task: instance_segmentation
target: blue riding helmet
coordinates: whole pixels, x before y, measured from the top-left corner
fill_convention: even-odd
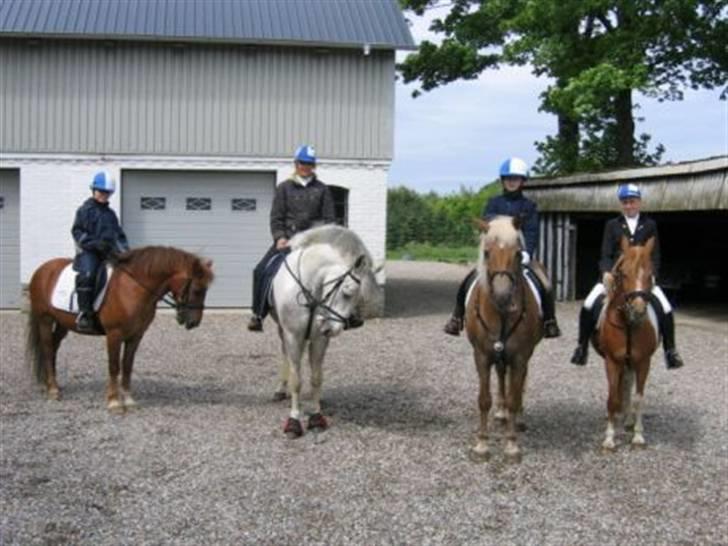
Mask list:
[[[105,192],[109,194],[113,194],[115,190],[115,181],[113,177],[106,171],[101,171],[95,174],[89,189]]]
[[[294,161],[304,163],[316,164],[316,152],[314,148],[309,145],[305,144],[296,149],[294,156]]]
[[[515,157],[510,157],[501,164],[499,173],[500,177],[515,176],[519,176],[526,179],[529,178],[529,169],[527,163],[522,159]]]
[[[631,184],[624,184],[619,186],[617,194],[620,201],[633,198],[641,199],[641,192],[639,187],[635,184],[629,183]]]

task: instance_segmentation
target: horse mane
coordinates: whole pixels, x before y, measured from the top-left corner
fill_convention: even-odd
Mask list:
[[[487,222],[487,230],[481,231],[480,238],[478,268],[482,278],[487,268],[487,260],[485,256],[485,247],[494,244],[504,247],[512,247],[519,248],[523,246],[523,236],[521,231],[514,226],[513,217],[500,215]]]
[[[365,265],[369,268],[373,268],[373,262],[372,257],[359,236],[353,231],[345,227],[333,224],[329,224],[313,228],[295,235],[290,241],[289,245],[292,250],[303,248],[317,244],[325,244],[330,246],[338,252],[347,262],[353,264],[360,256],[365,255]]]
[[[213,279],[213,272],[199,257],[191,253],[174,247],[156,246],[146,246],[130,250],[119,256],[117,263],[129,265],[140,268],[141,273],[148,276],[155,276],[177,270],[189,270],[204,283],[209,284]]]

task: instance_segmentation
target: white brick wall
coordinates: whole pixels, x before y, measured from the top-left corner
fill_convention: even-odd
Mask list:
[[[293,169],[289,159],[236,160],[229,158],[189,157],[45,155],[40,154],[3,154],[3,168],[20,168],[20,244],[21,284],[27,284],[34,270],[43,262],[56,256],[73,256],[74,247],[70,232],[76,209],[90,194],[89,185],[95,172],[105,169],[117,177],[118,191],[112,196],[111,205],[120,215],[120,198],[124,188],[119,185],[121,169],[228,170],[277,171],[277,179],[281,181],[290,175]],[[349,189],[349,227],[359,234],[377,263],[383,262],[386,255],[386,207],[388,162],[348,162],[344,161],[330,162],[324,160],[319,163],[318,173],[323,182]],[[385,280],[383,271],[378,280],[383,284]]]

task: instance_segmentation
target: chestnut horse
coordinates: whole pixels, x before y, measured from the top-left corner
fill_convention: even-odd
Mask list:
[[[104,300],[98,314],[98,320],[101,330],[95,335],[105,335],[109,362],[109,376],[106,395],[108,410],[122,412],[136,405],[131,395],[131,377],[135,353],[144,334],[155,316],[157,304],[167,293],[171,293],[173,301],[169,303],[176,308],[178,322],[188,329],[198,326],[201,322],[207,289],[213,278],[212,263],[187,252],[175,248],[150,246],[132,250],[119,257],[115,265]],[[55,308],[51,304],[51,296],[60,274],[72,261],[67,258],[56,258],[43,263],[33,274],[29,288],[30,306],[26,350],[29,363],[38,383],[46,385],[48,399],[59,400],[60,392],[56,379],[56,357],[60,344],[69,331],[76,331],[75,314]],[[121,389],[118,383],[121,347],[124,343],[124,353],[121,365]]]
[[[601,447],[607,451],[615,450],[615,420],[625,407],[629,413],[625,422],[626,428],[634,430],[631,442],[634,447],[641,447],[645,445],[643,432],[642,413],[644,401],[644,389],[649,371],[651,357],[658,345],[658,335],[653,311],[648,305],[653,284],[653,272],[651,254],[654,247],[654,238],[650,238],[643,246],[631,246],[624,236],[620,241],[622,254],[615,264],[607,281],[607,300],[600,324],[592,338],[595,348],[605,360],[609,389],[607,405],[608,421],[605,439]],[[635,397],[631,400],[631,391],[636,379]]]
[[[496,418],[506,417],[506,456],[513,461],[520,460],[520,449],[517,442],[517,420],[522,413],[523,395],[530,357],[543,334],[538,302],[524,279],[521,260],[520,219],[503,216],[488,222],[480,220],[479,275],[467,303],[465,327],[473,349],[475,362],[480,381],[479,401],[480,425],[477,442],[471,453],[479,460],[486,460],[490,454],[488,439],[488,418],[492,403],[490,388],[491,368],[495,365],[499,386]]]

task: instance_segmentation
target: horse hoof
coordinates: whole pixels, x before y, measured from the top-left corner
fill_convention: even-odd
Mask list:
[[[490,460],[491,453],[487,446],[477,445],[468,450],[468,455],[471,461],[477,463],[482,463],[486,462]]]
[[[273,394],[272,401],[275,402],[280,402],[286,400],[288,396],[288,392],[282,391],[284,392],[276,392]]]
[[[50,401],[59,401],[61,397],[60,396],[60,390],[56,389],[49,389],[47,392],[47,399]]]
[[[522,462],[522,453],[520,449],[516,446],[506,447],[505,452],[505,456],[508,463],[515,464]]]
[[[613,443],[608,442],[604,442],[601,447],[601,450],[603,454],[611,454],[615,452],[616,450],[616,445]]]
[[[124,404],[124,408],[128,411],[134,411],[140,409],[140,407],[136,401],[130,398],[129,398],[125,400]]]
[[[309,416],[308,427],[309,430],[320,430],[322,431],[327,429],[329,425],[327,419],[320,413],[316,413]]]
[[[289,417],[286,422],[284,428],[284,432],[289,439],[293,439],[301,437],[303,434],[303,428],[300,421],[291,417]]]
[[[108,411],[114,414],[123,414],[125,411],[125,407],[120,401],[116,400],[108,401],[107,407]]]
[[[631,443],[631,447],[634,449],[645,449],[647,446],[646,442],[644,438],[640,436],[639,437],[635,436],[632,440]]]

